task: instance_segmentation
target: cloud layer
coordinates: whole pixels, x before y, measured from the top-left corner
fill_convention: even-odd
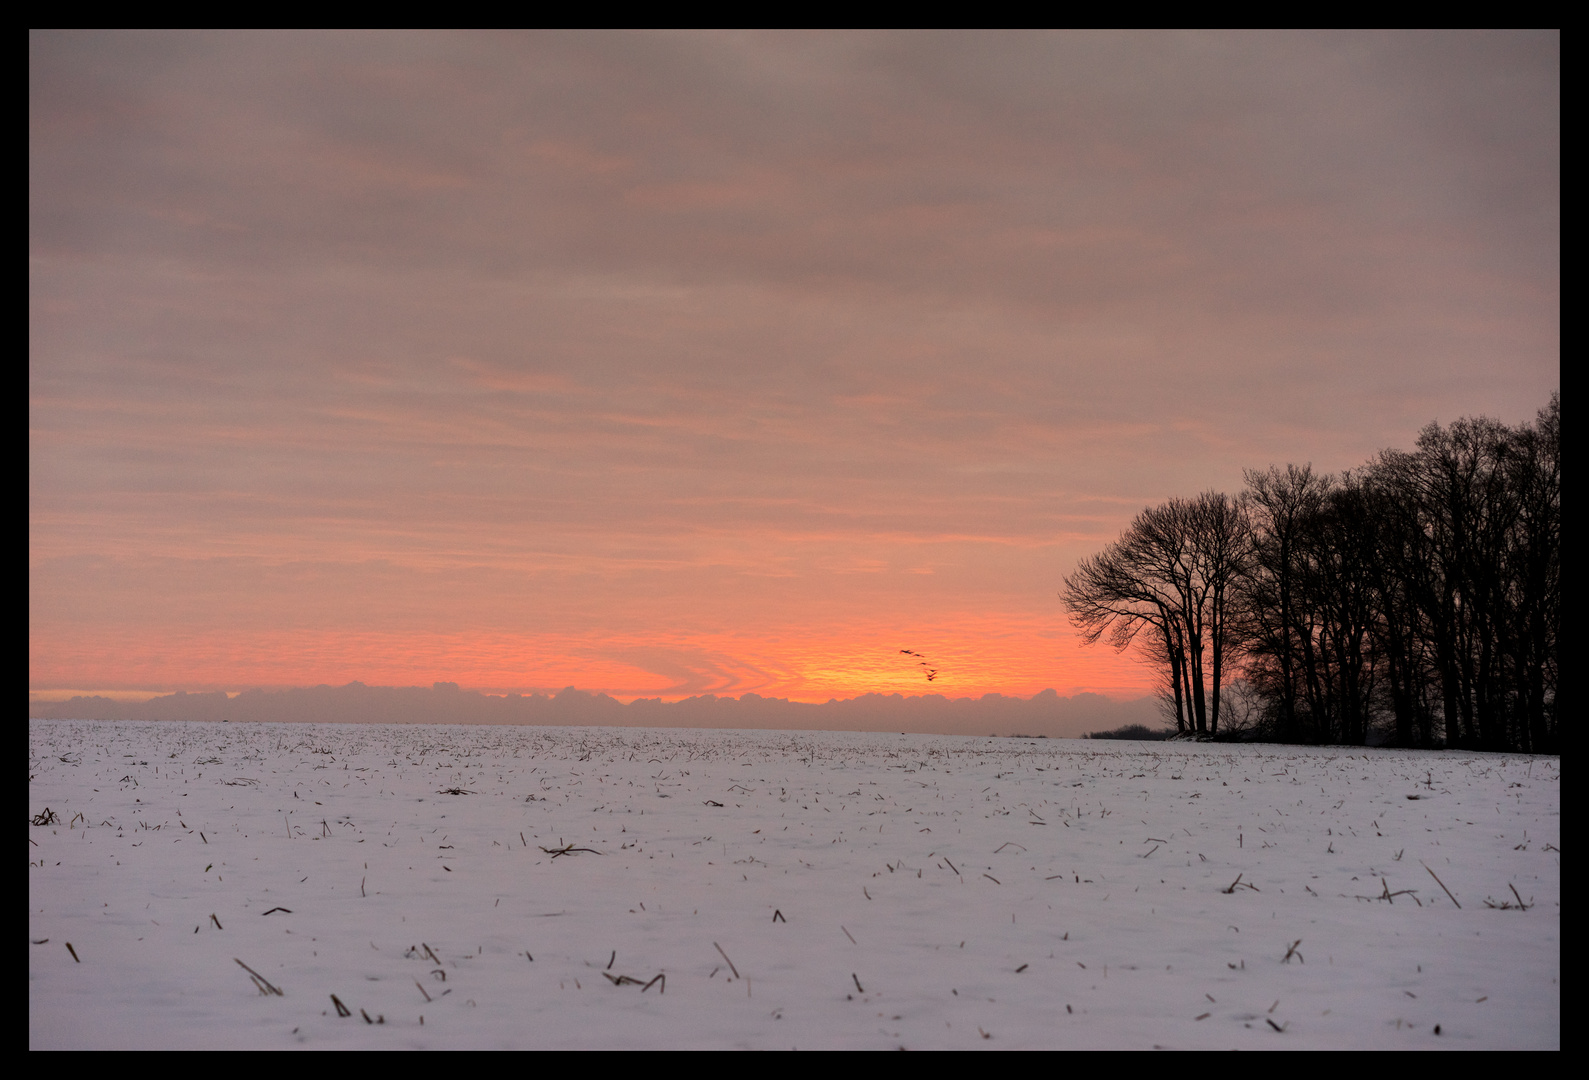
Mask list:
[[[1142,505],[1211,487],[1236,488],[1242,468],[1295,459],[1338,470],[1460,414],[1527,419],[1559,384],[1559,36],[1551,34],[40,34],[30,36],[30,678],[34,686],[192,687],[451,679],[509,691],[577,685],[632,696],[759,691],[804,699],[908,688],[886,663],[900,646],[951,653],[955,693],[1144,689],[1140,667],[1073,648],[1054,594],[1076,559],[1112,539]]]
[[[487,695],[462,690],[456,683],[437,683],[431,688],[352,685],[279,691],[249,691],[230,697],[223,692],[166,695],[142,701],[117,701],[98,695],[82,695],[60,702],[30,702],[31,718],[53,719],[349,723],[443,723],[744,729],[894,731],[918,733],[1073,738],[1139,724],[1158,732],[1168,731],[1156,702],[1147,698],[1119,702],[1094,693],[1063,697],[1050,690],[1026,698],[989,694],[973,699],[935,695],[867,694],[844,700],[801,702],[749,693],[739,697],[700,695],[669,702],[654,697],[623,703],[611,697],[569,688],[551,695]]]

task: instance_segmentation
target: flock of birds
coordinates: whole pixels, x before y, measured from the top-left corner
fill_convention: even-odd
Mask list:
[[[909,649],[901,648],[900,653],[906,655],[916,657],[918,661],[918,665],[928,669],[925,673],[926,681],[933,682],[939,672],[925,657],[924,655]]]

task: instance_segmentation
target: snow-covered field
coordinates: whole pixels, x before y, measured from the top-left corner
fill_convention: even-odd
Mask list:
[[[57,822],[28,825],[30,1047],[658,1047],[1555,1048],[1560,1046],[1560,759],[1398,751],[834,733],[436,726],[31,722],[29,816]]]

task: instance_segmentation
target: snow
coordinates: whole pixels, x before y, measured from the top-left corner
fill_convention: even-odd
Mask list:
[[[29,827],[29,1031],[31,1048],[643,1048],[1557,1048],[1560,1044],[1560,758],[1442,752],[838,733],[587,728],[31,721],[29,818],[58,820]]]

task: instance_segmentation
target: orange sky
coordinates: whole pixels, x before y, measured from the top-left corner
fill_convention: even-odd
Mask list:
[[[1142,507],[1208,489],[1239,490],[1243,469],[1296,460],[1339,471],[1463,414],[1526,421],[1559,385],[1559,34],[295,34],[37,33],[30,35],[29,691],[239,689],[358,681],[525,692],[575,686],[620,697],[755,693],[817,701],[869,692],[1148,694],[1153,675],[1133,658],[1077,644],[1055,595],[1077,560],[1112,540]],[[925,652],[941,671],[929,686],[899,648]]]
[[[1138,662],[1103,648],[1065,655],[1061,635],[1035,626],[967,625],[945,629],[938,648],[911,650],[932,660],[932,669],[921,669],[880,627],[840,626],[826,635],[787,633],[755,637],[649,634],[625,638],[488,634],[421,635],[372,631],[261,631],[220,635],[167,633],[150,642],[131,643],[111,637],[35,641],[34,679],[48,687],[68,687],[85,667],[103,672],[103,690],[177,685],[193,689],[320,684],[425,685],[442,680],[493,693],[595,686],[618,698],[754,694],[805,701],[843,699],[867,692],[978,697],[988,692],[1028,697],[1058,682],[1053,673],[1064,672],[1067,693],[1090,691],[1118,698],[1140,697],[1149,680]]]

